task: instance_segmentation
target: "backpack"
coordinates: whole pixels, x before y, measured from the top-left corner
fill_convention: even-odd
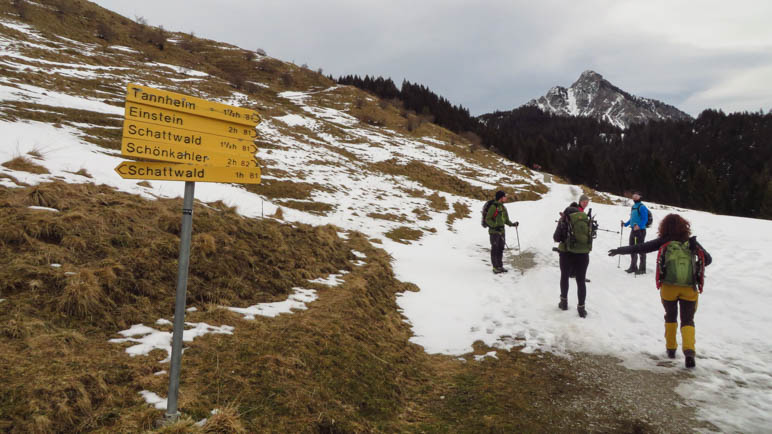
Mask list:
[[[704,267],[705,259],[703,250],[698,248],[694,252],[690,247],[690,242],[671,241],[661,246],[659,250],[657,258],[656,281],[657,288],[659,289],[663,283],[678,286],[685,286],[692,287],[702,293],[704,284]]]
[[[486,222],[486,217],[490,206],[496,201],[492,199],[487,201],[486,201],[482,209],[482,216],[481,223],[483,228],[487,228],[489,227]],[[494,218],[496,217],[496,213],[494,213]]]
[[[653,215],[650,209],[647,208],[648,213],[647,220],[645,227],[648,228],[653,224]],[[639,216],[641,215],[640,208],[640,207],[644,205],[640,204],[637,209]]]
[[[597,224],[592,217],[585,213],[581,212],[575,212],[565,217],[567,225],[567,235],[565,241],[565,246],[567,251],[573,253],[589,253],[592,249],[592,244],[593,240],[597,235]]]

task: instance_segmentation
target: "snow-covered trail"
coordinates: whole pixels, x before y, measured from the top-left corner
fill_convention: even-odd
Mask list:
[[[478,340],[498,348],[524,347],[524,351],[542,350],[565,354],[570,351],[616,355],[631,369],[667,370],[684,369],[681,353],[673,364],[664,357],[663,312],[653,275],[656,253],[648,256],[649,274],[635,277],[622,271],[629,265],[629,256],[623,256],[618,269],[618,258],[608,258],[606,251],[619,245],[619,234],[599,232],[588,268],[587,319],[577,316],[575,281],[570,283],[568,312],[559,311],[558,256],[553,251],[552,235],[558,213],[582,193],[575,187],[551,183],[551,190],[542,200],[507,204],[511,219],[520,221],[519,234],[523,252],[533,253],[537,265],[522,274],[506,263],[516,252],[515,230],[508,228],[507,241],[512,250],[505,252],[505,264],[511,272],[500,275],[491,274],[487,231],[479,225],[479,209],[470,218],[456,223],[457,233],[445,230],[412,246],[389,246],[395,259],[394,269],[400,279],[416,283],[422,291],[401,295],[399,302],[415,333],[413,340],[431,353],[462,354],[472,350],[472,343]],[[698,364],[692,379],[679,385],[678,392],[696,404],[702,417],[726,431],[760,432],[772,425],[772,345],[767,341],[772,295],[766,282],[772,260],[765,247],[772,244],[772,222],[714,215],[695,211],[678,212],[691,222],[693,231],[715,259],[707,271],[706,286],[696,317]],[[630,215],[628,206],[589,204],[603,229],[618,230],[620,220]],[[670,210],[652,206],[657,224]],[[646,239],[656,238],[656,227],[650,229]],[[622,236],[626,245],[628,230]]]

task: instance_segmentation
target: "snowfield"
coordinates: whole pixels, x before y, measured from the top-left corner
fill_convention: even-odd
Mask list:
[[[505,264],[511,272],[495,276],[491,272],[487,231],[480,226],[480,201],[428,189],[416,181],[370,169],[371,164],[394,158],[399,163],[418,161],[445,171],[474,185],[492,189],[502,173],[478,165],[446,149],[449,145],[434,137],[416,138],[362,124],[346,112],[314,104],[315,94],[335,92],[336,87],[305,92],[286,92],[280,95],[298,112],[267,119],[256,128],[261,138],[276,145],[271,150],[259,149],[257,158],[289,175],[282,179],[326,186],[313,192],[312,199],[335,207],[323,216],[293,209],[232,184],[198,183],[195,198],[203,202],[222,201],[246,217],[270,216],[281,206],[285,220],[317,225],[334,224],[341,228],[341,236],[353,229],[383,241],[382,247],[392,256],[397,278],[417,284],[421,291],[401,294],[397,301],[413,331],[413,340],[428,352],[455,355],[467,354],[476,340],[502,350],[545,351],[569,357],[576,351],[618,357],[627,368],[661,372],[684,369],[682,354],[673,362],[665,358],[663,311],[654,283],[655,254],[648,255],[649,274],[636,277],[624,273],[630,257],[622,257],[622,267],[605,253],[620,244],[619,234],[599,232],[588,268],[587,319],[577,316],[575,282],[571,282],[568,312],[557,309],[559,269],[552,236],[558,213],[582,193],[578,187],[547,182],[549,190],[540,200],[508,203],[510,218],[519,221],[519,246],[514,228],[508,228]],[[691,222],[694,233],[713,257],[695,319],[697,336],[697,366],[682,383],[672,386],[698,409],[698,416],[727,432],[769,432],[772,422],[772,323],[772,293],[768,282],[772,265],[772,222],[649,205],[656,223],[669,212],[677,212]],[[81,129],[38,122],[0,120],[0,163],[34,152],[42,157],[31,159],[51,173],[39,175],[0,167],[0,185],[17,189],[18,183],[35,184],[57,180],[72,183],[96,182],[147,198],[183,196],[183,182],[149,181],[150,188],[120,178],[114,169],[123,159],[116,153],[85,141]],[[0,76],[0,112],[6,101],[27,101],[121,116],[122,109],[100,101],[17,83]],[[115,330],[116,341],[135,343],[126,352],[138,355],[155,348],[167,349],[171,334],[144,324],[125,331]],[[315,291],[299,288],[286,302],[238,309],[244,316],[291,314],[291,309],[314,308]],[[603,229],[616,230],[629,213],[629,204],[610,196],[618,205],[590,204]],[[523,170],[512,162],[501,162],[509,190],[542,182],[543,174]],[[403,245],[384,237],[384,233],[402,226],[424,229],[422,239]],[[25,60],[9,38],[0,38],[3,66],[15,69],[16,63],[7,59]],[[439,212],[428,207],[428,198],[406,194],[406,188],[444,197],[451,209]],[[232,333],[232,329],[203,324],[188,324],[190,340],[205,333]],[[446,224],[454,204],[465,204],[473,210],[470,217]],[[162,64],[181,81],[185,76],[206,79],[203,73]],[[404,217],[404,222],[368,217],[368,213],[388,213]],[[337,285],[347,277],[339,272],[315,283]],[[522,264],[520,255],[533,259],[533,266],[521,269],[511,263]],[[425,208],[430,220],[416,220],[415,208]],[[163,405],[159,396],[146,391],[146,399],[154,405]],[[116,70],[109,70],[109,79],[131,81]],[[332,129],[345,129],[346,141],[327,132]],[[82,65],[59,65],[57,69],[78,70],[85,75]],[[35,34],[13,22],[0,22],[4,26]],[[308,134],[287,133],[296,126],[303,126]],[[246,96],[234,93],[230,101],[243,101]],[[85,168],[94,178],[74,174]],[[47,67],[24,64],[24,68],[42,70]],[[343,158],[338,150],[344,150],[355,158]],[[106,72],[90,68],[90,75]],[[646,239],[656,237],[652,227]],[[124,57],[131,52],[117,47]]]

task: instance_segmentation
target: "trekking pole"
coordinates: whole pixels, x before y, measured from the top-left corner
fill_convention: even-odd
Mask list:
[[[620,241],[619,246],[621,249],[622,243],[623,224],[620,224],[620,232],[619,230],[620,237]],[[618,268],[621,268],[621,255],[619,255],[618,260]]]
[[[620,231],[615,231],[599,228],[597,228],[597,230],[613,233],[620,233],[621,235]]]
[[[517,238],[518,246],[518,256],[521,252],[521,250],[519,236],[518,226],[515,226]]]

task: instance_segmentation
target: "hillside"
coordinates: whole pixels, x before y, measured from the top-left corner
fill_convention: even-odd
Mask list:
[[[612,227],[629,211],[623,198],[568,185],[491,153],[403,108],[290,63],[221,43],[147,27],[86,2],[41,1],[0,4],[0,309],[0,399],[0,428],[9,432],[571,432],[686,432],[699,428],[757,432],[770,423],[768,314],[758,309],[772,300],[760,270],[769,269],[769,222],[683,211],[714,256],[709,290],[698,314],[699,370],[687,372],[661,355],[661,310],[651,279],[623,275],[603,252],[619,243],[616,235],[600,237],[592,257],[589,318],[557,311],[557,259],[550,249],[555,214],[584,190],[591,195],[604,225]],[[125,88],[129,81],[256,109],[265,119],[257,128],[262,185],[197,184],[180,403],[183,420],[162,429],[155,425],[165,409],[169,341],[173,311],[182,183],[122,180],[117,174]],[[499,188],[518,195],[509,212],[522,223],[518,233],[508,233],[508,276],[490,274],[487,233],[479,226],[479,206]],[[652,203],[657,218],[675,210]],[[743,246],[743,255],[732,251],[735,242]]]

